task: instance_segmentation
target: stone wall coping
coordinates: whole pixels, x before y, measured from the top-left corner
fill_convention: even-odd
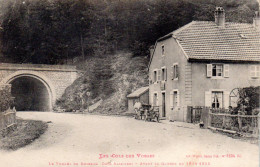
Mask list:
[[[65,65],[56,65],[38,64],[18,64],[4,63],[0,63],[0,70],[25,70],[42,71],[58,71],[63,72],[61,71],[68,72],[77,72],[76,67],[77,66]]]

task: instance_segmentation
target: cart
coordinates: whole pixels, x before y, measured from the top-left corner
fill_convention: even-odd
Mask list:
[[[159,107],[153,107],[148,110],[145,110],[145,121],[154,121],[159,122]]]
[[[139,109],[135,109],[135,119],[139,119],[140,120],[145,119],[145,112],[151,108],[151,105],[145,104],[143,103]]]

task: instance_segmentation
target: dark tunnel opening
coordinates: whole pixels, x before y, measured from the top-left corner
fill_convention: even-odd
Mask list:
[[[27,76],[22,76],[13,80],[10,84],[12,85],[11,92],[12,96],[15,98],[14,101],[14,105],[17,111],[48,111],[50,108],[50,99],[49,95],[48,90],[44,84],[39,80],[35,78]]]

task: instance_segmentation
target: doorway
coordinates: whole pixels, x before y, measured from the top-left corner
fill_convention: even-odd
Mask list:
[[[166,100],[165,97],[166,99],[165,92],[162,92],[162,117],[166,117],[166,109],[165,102]]]

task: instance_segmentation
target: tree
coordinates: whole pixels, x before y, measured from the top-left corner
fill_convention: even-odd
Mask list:
[[[250,115],[252,114],[252,110],[256,108],[259,108],[260,94],[260,87],[247,87],[239,90],[239,94],[238,107],[244,106],[245,107],[245,111],[247,111],[247,114]]]
[[[251,23],[254,12],[257,8],[257,4],[256,0],[191,0],[98,0],[15,0],[9,0],[1,3],[0,17],[3,30],[1,34],[1,44],[3,54],[14,62],[23,63],[44,63],[51,64],[64,63],[65,60],[80,56],[84,58],[91,56],[98,56],[111,53],[116,50],[131,50],[135,56],[147,56],[150,45],[153,45],[158,38],[165,35],[194,20],[201,20],[214,21],[214,11],[216,6],[224,6],[226,13],[226,20],[234,22],[244,22]]]

